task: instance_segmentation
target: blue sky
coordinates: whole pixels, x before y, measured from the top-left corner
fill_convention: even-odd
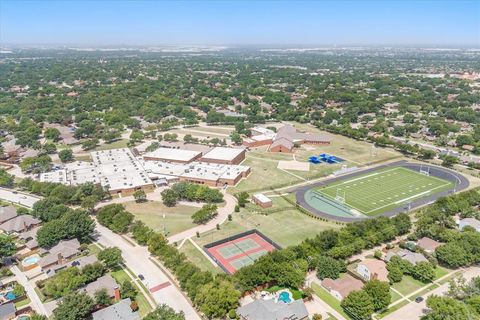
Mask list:
[[[403,45],[447,45],[480,47],[480,1],[394,1],[204,1],[81,1],[44,1],[0,0],[0,44],[134,45],[198,44],[255,45],[280,45],[284,44],[301,45],[376,45],[380,44]]]

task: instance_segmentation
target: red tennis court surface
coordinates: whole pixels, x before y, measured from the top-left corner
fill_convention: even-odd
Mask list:
[[[253,263],[257,259],[267,253],[274,250],[278,247],[267,238],[256,232],[251,232],[251,233],[237,237],[233,237],[229,240],[221,241],[205,246],[207,253],[228,273],[232,274],[242,267]]]

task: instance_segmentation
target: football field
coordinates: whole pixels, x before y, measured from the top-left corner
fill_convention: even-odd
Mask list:
[[[424,197],[443,191],[447,190],[453,187],[453,183],[436,177],[426,175],[416,171],[401,167],[390,167],[371,172],[348,179],[337,181],[322,187],[315,189],[316,192],[326,197],[338,202],[342,202],[346,205],[364,215],[373,216],[394,208],[406,205],[413,200]]]

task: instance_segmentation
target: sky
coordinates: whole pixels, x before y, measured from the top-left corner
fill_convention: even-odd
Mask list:
[[[0,0],[0,45],[26,44],[102,46],[141,45],[151,46],[170,45],[225,45],[229,46],[256,45],[268,46],[295,45],[313,46],[318,45],[348,45],[449,46],[480,47],[480,0],[464,1],[405,1],[399,0],[381,1],[247,1],[115,1],[111,0],[83,1],[68,0],[60,1],[46,1]]]

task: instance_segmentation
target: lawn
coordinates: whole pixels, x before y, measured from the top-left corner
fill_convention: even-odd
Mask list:
[[[102,249],[96,244],[94,243],[92,243],[88,245],[89,254],[92,254],[97,255]]]
[[[411,276],[405,275],[404,275],[401,282],[396,283],[392,285],[394,286],[391,286],[405,296],[407,296],[413,292],[423,287],[424,286],[428,285],[412,278]]]
[[[230,135],[235,129],[232,125],[231,127],[223,126],[219,127],[215,126],[202,127],[196,126],[198,127],[191,127],[185,128],[182,130],[188,131],[189,129],[197,131],[201,131],[203,132],[215,134],[215,133],[224,134]]]
[[[438,265],[435,269],[435,280],[437,280],[451,272],[452,270],[447,269],[439,266]]]
[[[298,161],[307,161],[310,156],[324,153],[331,154],[358,165],[367,164],[373,162],[378,163],[393,159],[402,157],[401,153],[380,148],[376,148],[372,154],[372,144],[364,141],[360,141],[339,135],[328,133],[312,126],[308,124],[303,124],[294,122],[296,123],[290,123],[300,130],[311,133],[324,134],[331,136],[331,144],[318,146],[312,145],[302,145],[296,152],[296,157]]]
[[[402,298],[399,294],[391,289],[390,290],[391,298],[391,302],[389,303],[392,303]]]
[[[390,209],[406,205],[410,201],[446,190],[452,186],[451,182],[431,176],[427,176],[415,171],[401,167],[379,169],[373,172],[369,172],[356,177],[343,179],[318,188],[315,191],[323,196],[335,201],[339,197],[343,198],[345,204],[363,214],[373,216],[386,211]]]
[[[388,309],[383,312],[378,314],[376,317],[378,319],[379,319],[383,318],[397,310],[410,303],[408,300],[405,300]]]
[[[15,303],[15,307],[17,310],[24,306],[28,305],[31,302],[27,295],[27,297],[26,298],[19,301],[16,301]]]
[[[342,315],[347,319],[351,319],[343,310],[340,304],[340,301],[338,300],[328,292],[320,286],[313,282],[312,287],[312,288],[317,296],[335,310]]]
[[[233,213],[233,220],[229,221],[222,225],[221,230],[214,230],[201,235],[199,239],[195,238],[195,241],[202,246],[208,243],[225,238],[250,229],[256,229],[263,233],[278,244],[283,247],[294,245],[298,244],[307,238],[313,237],[322,231],[339,227],[341,225],[316,219],[304,214],[294,208],[287,210],[273,213],[266,215],[251,212],[245,209],[238,213]],[[272,208],[292,206],[284,199],[277,197],[271,199],[275,202]]]
[[[440,286],[434,283],[429,285],[426,288],[412,296],[409,297],[410,300],[413,300],[417,298],[418,297],[422,296],[435,289],[439,287]]]
[[[148,226],[158,231],[163,231],[165,229],[168,235],[175,234],[193,227],[195,226],[191,218],[192,214],[200,208],[182,205],[177,205],[174,207],[167,207],[160,202],[156,201],[151,201],[140,203],[133,201],[125,203],[126,209],[134,215],[136,219],[143,221]],[[162,218],[164,214],[166,218]]]
[[[121,139],[119,140],[114,141],[111,143],[106,143],[99,146],[93,149],[92,151],[97,151],[114,149],[121,148],[126,148],[129,141],[128,139]]]
[[[221,273],[222,271],[218,266],[214,266],[190,241],[186,241],[183,245],[179,250],[180,252],[185,254],[191,262],[204,271],[210,271],[214,273]],[[194,241],[196,239],[191,239]]]
[[[121,285],[125,280],[129,281],[137,287],[138,295],[134,298],[137,303],[139,308],[139,312],[142,317],[149,313],[152,309],[146,298],[138,286],[138,284],[130,278],[124,269],[119,269],[112,272],[111,273],[112,277],[116,280],[117,283]]]

